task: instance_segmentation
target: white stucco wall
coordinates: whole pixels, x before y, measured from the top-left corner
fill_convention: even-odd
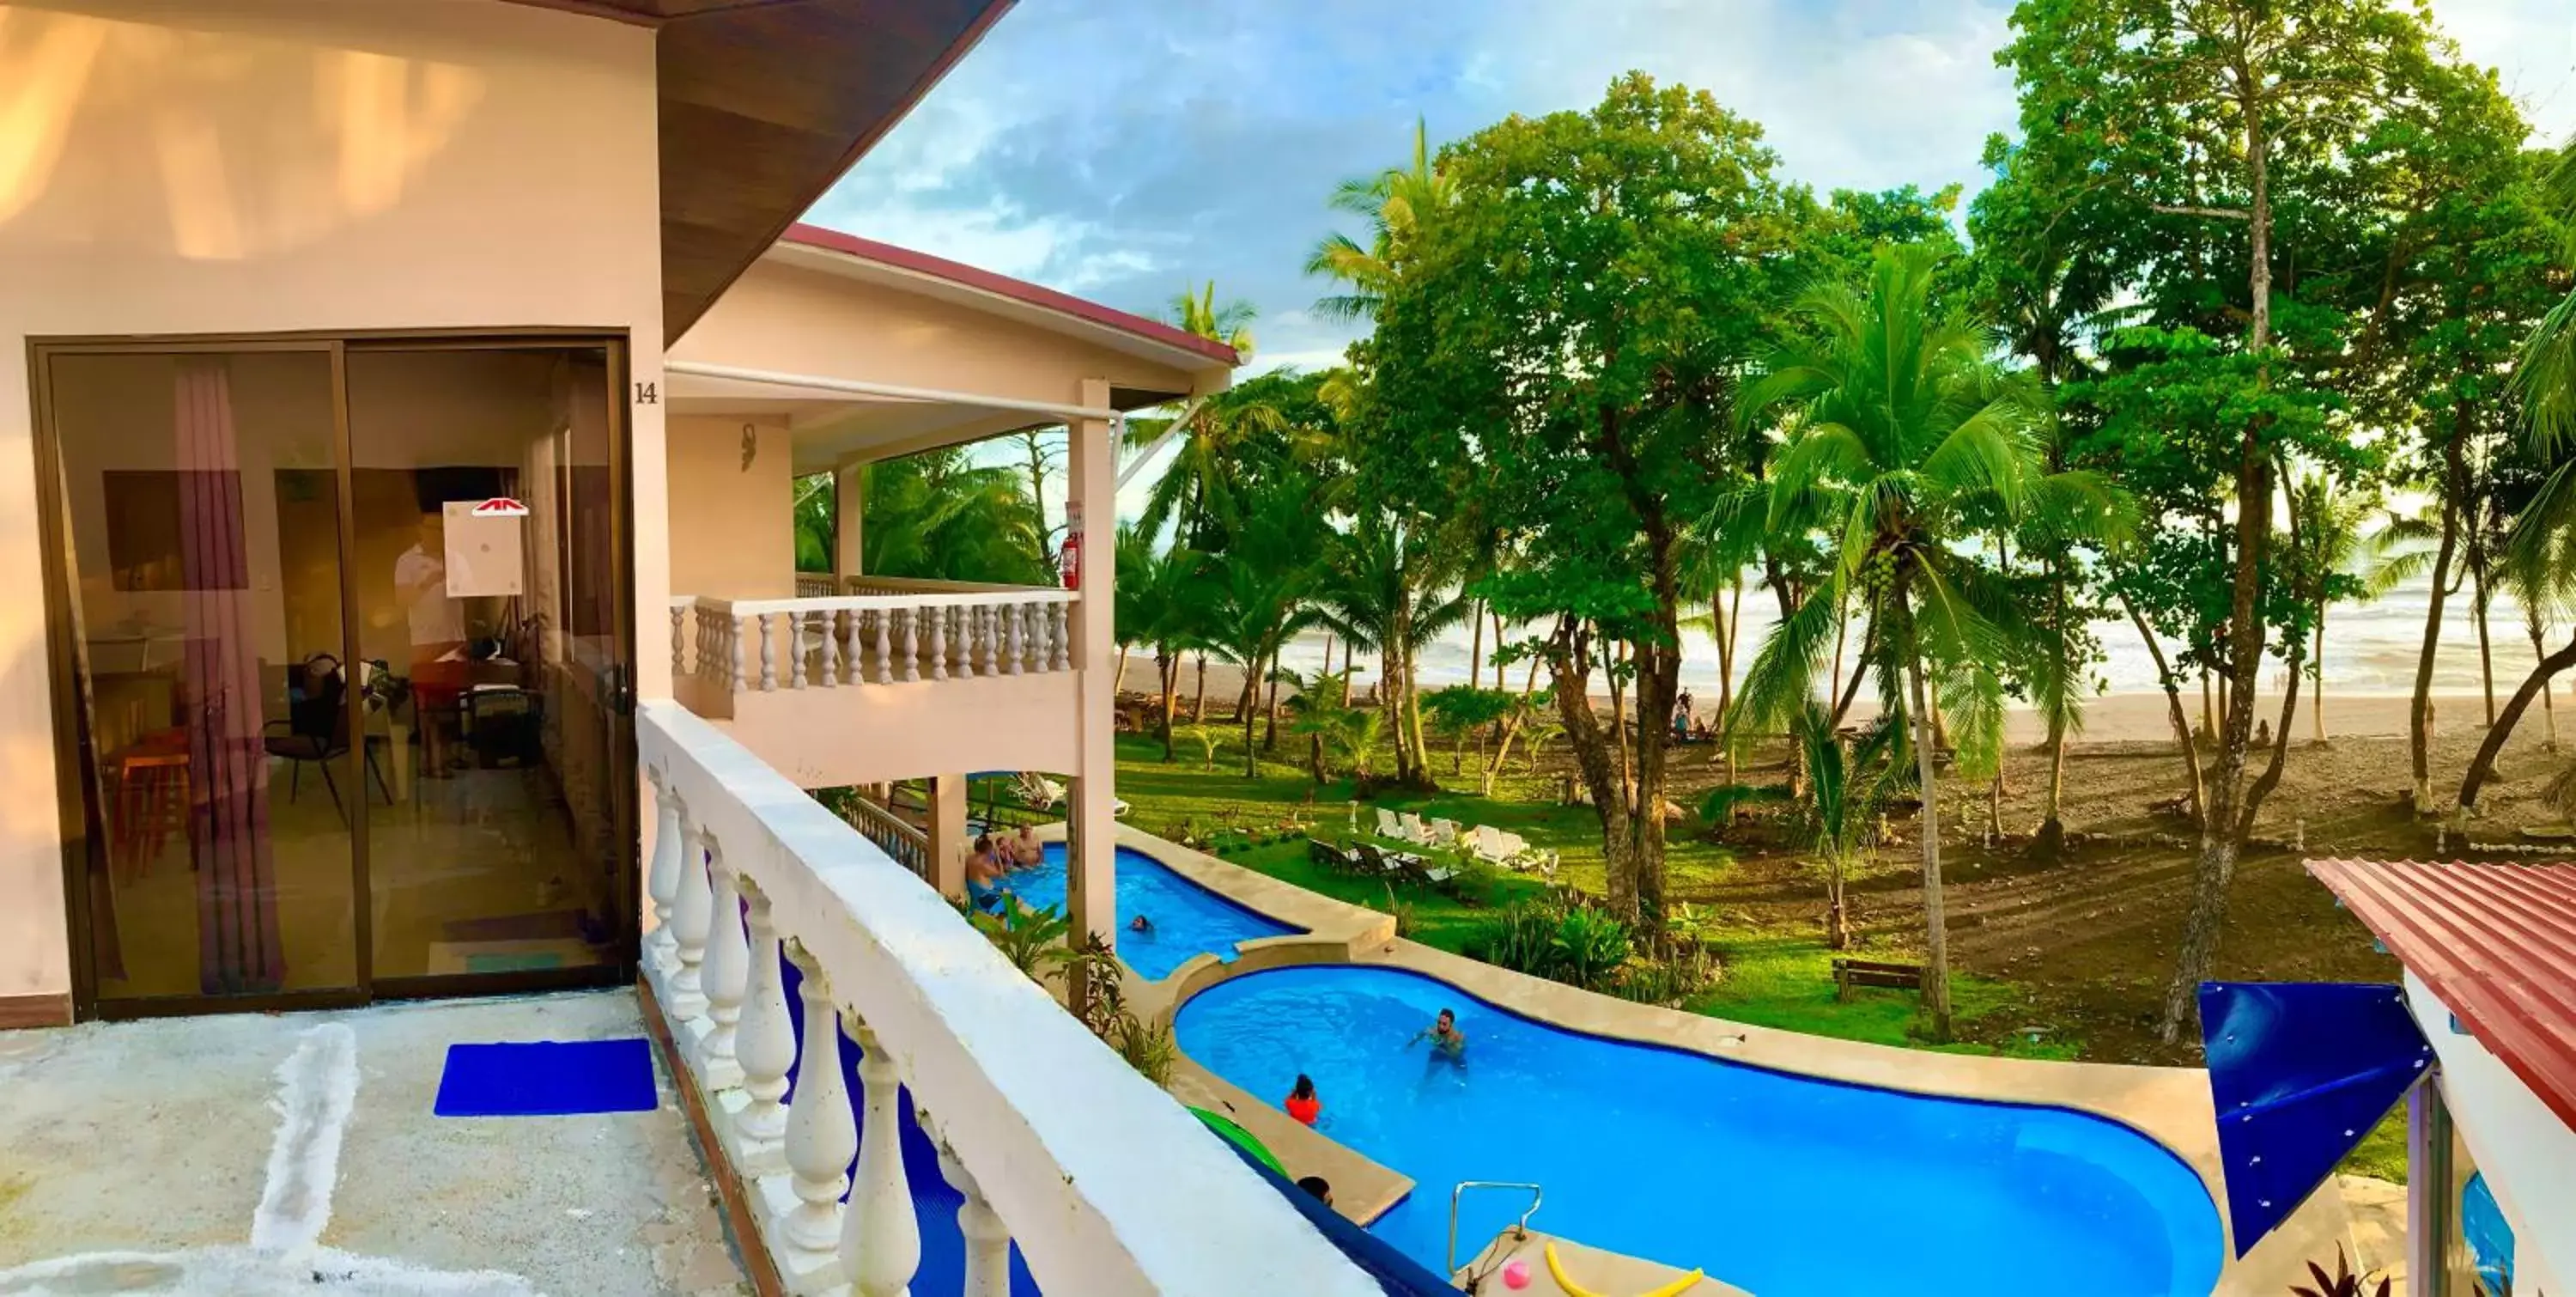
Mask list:
[[[2477,1039],[2451,1028],[2452,1010],[2411,970],[2404,978],[2411,1011],[2440,1059],[2442,1092],[2458,1131],[2515,1232],[2516,1292],[2576,1293],[2563,1278],[2576,1274],[2576,1133]]]
[[[57,809],[26,343],[29,337],[556,326],[629,333],[634,378],[659,382],[661,329],[656,90],[652,33],[634,26],[490,0],[0,0],[0,376],[0,584],[18,596],[0,603],[0,997],[62,993],[71,987]],[[645,627],[669,590],[662,407],[630,406],[637,609]],[[667,695],[668,654],[643,652],[636,663],[644,696]]]

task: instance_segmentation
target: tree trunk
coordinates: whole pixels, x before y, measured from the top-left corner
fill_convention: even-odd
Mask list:
[[[1946,923],[1942,890],[1936,761],[1928,698],[1919,654],[1915,648],[1905,590],[1896,591],[1897,611],[1907,624],[1903,642],[1897,647],[1904,653],[1907,684],[1913,719],[1921,809],[1919,830],[1922,852],[1922,886],[1927,936],[1926,960],[1922,988],[1923,1006],[1931,1018],[1931,1033],[1934,1043],[1947,1043],[1953,1035],[1947,964]]]
[[[1470,619],[1473,629],[1471,645],[1469,687],[1481,687],[1483,664],[1483,653],[1485,622],[1483,607],[1481,601],[1471,610]]]
[[[2480,668],[2486,725],[2491,728],[2497,723],[2497,715],[2492,655],[2489,633],[2488,612],[2490,594],[2487,584],[2482,545],[2473,538],[2471,547],[2472,613],[2479,646]]]
[[[2458,813],[2463,819],[2474,810],[2476,797],[2484,783],[2493,775],[2495,761],[2513,729],[2536,695],[2547,690],[2554,677],[2576,663],[2576,639],[2572,639],[2567,645],[2540,659],[2499,715],[2497,723],[2490,726],[2465,776],[2458,795]]]
[[[1279,650],[1274,649],[1269,657],[1266,675],[1266,702],[1264,708],[1264,734],[1261,748],[1265,754],[1275,752],[1277,736],[1279,669]]]
[[[1601,723],[1587,696],[1591,669],[1589,632],[1563,618],[1548,642],[1547,653],[1559,716],[1576,768],[1591,799],[1603,832],[1607,907],[1612,916],[1628,922],[1638,914],[1637,873],[1627,804]]]
[[[2326,640],[2327,603],[2321,600],[2317,606],[2315,641],[2315,655],[2311,665],[2316,673],[2316,684],[2312,706],[2313,743],[2322,747],[2328,742],[2323,703],[2323,659]]]
[[[1130,649],[1128,645],[1122,643],[1118,647],[1112,691],[1114,705],[1116,697],[1123,689],[1124,671],[1128,661]]]
[[[1636,811],[1636,804],[1633,800],[1634,780],[1633,747],[1626,718],[1626,691],[1617,668],[1628,659],[1628,649],[1624,643],[1614,641],[1612,661],[1608,679],[1612,705],[1612,732],[1617,742],[1621,796],[1633,815]]]
[[[1828,898],[1828,908],[1826,918],[1826,938],[1829,949],[1838,950],[1848,949],[1850,937],[1846,904],[1845,868],[1839,854],[1828,856],[1826,863]]]
[[[1176,760],[1175,722],[1176,718],[1178,662],[1171,654],[1158,652],[1156,661],[1162,705],[1162,738],[1164,746],[1163,759],[1167,764]]]
[[[1714,637],[1720,662],[1719,700],[1712,727],[1719,740],[1719,753],[1725,765],[1725,781],[1731,783],[1738,782],[1735,747],[1727,732],[1732,716],[1736,632],[1740,616],[1743,584],[1741,570],[1730,577],[1732,605],[1714,625],[1718,633]],[[1724,599],[1722,594],[1712,594],[1713,618],[1718,612]]]
[[[2115,594],[2150,653],[2168,702],[2168,716],[2185,768],[2188,805],[2195,826],[2206,821],[2202,774],[2177,676],[2148,624],[2125,594],[2115,590]]]
[[[2249,424],[2242,435],[2236,475],[2236,534],[2227,640],[2225,715],[2219,738],[2218,771],[2207,790],[2192,900],[2175,974],[2166,994],[2161,1035],[2166,1044],[2178,1042],[2185,1027],[2197,1021],[2197,988],[2213,972],[2233,871],[2268,782],[2247,790],[2245,776],[2265,636],[2256,601],[2272,523],[2272,460],[2261,444],[2261,424]],[[2268,185],[2268,139],[2263,128],[2263,103],[2244,104],[2249,191],[2251,347],[2258,356],[2271,344],[2271,220]],[[2257,371],[2258,388],[2268,388],[2268,360]],[[2295,677],[2285,693],[2295,699]],[[2242,92],[2251,97],[2259,92],[2250,85]]]
[[[1202,651],[1196,655],[1196,675],[1192,713],[1192,725],[1203,725],[1205,720],[1204,706],[1205,700],[1206,653]]]
[[[2554,713],[2555,689],[2544,689],[2541,694],[2546,725],[2545,742],[2547,750],[2555,752],[2560,748]],[[2546,654],[2542,628],[2536,615],[2526,610],[2526,630],[2530,637],[2536,660]]]
[[[2430,689],[2452,563],[2457,543],[2458,515],[2457,501],[2465,483],[2464,443],[2466,434],[2464,405],[2456,408],[2453,434],[2443,448],[2443,496],[2441,534],[2432,571],[2427,610],[2410,709],[2409,733],[2415,813],[2419,815],[2433,814],[2429,761],[2432,732]]]
[[[1255,731],[1258,718],[1256,705],[1259,689],[1257,677],[1258,663],[1258,659],[1246,666],[1247,676],[1239,710],[1244,750],[1244,774],[1247,779],[1257,778],[1257,753],[1255,745]]]

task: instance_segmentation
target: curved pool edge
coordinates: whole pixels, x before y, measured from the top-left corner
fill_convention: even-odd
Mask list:
[[[1497,967],[1394,936],[1392,915],[1343,903],[1121,824],[1118,843],[1152,856],[1184,877],[1262,915],[1309,928],[1306,934],[1246,941],[1233,962],[1194,956],[1161,982],[1137,982],[1148,995],[1138,1007],[1170,1025],[1185,1002],[1224,981],[1276,968],[1334,963],[1391,968],[1440,980],[1495,1007],[1552,1028],[1830,1082],[1937,1098],[2067,1110],[2121,1125],[2174,1156],[2198,1178],[2216,1213],[2223,1251],[2217,1294],[2269,1294],[2302,1277],[2307,1255],[2330,1255],[2348,1220],[2331,1181],[2243,1257],[2237,1257],[2217,1143],[2215,1109],[2203,1069],[2022,1059],[1949,1053],[1836,1039],[1622,1000]],[[1291,1146],[1324,1145],[1410,1189],[1412,1181],[1278,1112],[1275,1104],[1219,1079],[1182,1051],[1182,1066],[1226,1096],[1278,1120]],[[1362,1223],[1402,1201],[1401,1193],[1372,1206]]]

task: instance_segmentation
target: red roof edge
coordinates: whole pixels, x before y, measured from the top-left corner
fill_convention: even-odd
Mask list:
[[[2484,1045],[2570,1127],[2576,1130],[2576,865],[2309,859],[2304,865],[2448,1007],[2462,1028]]]
[[[1242,358],[1232,347],[1161,322],[1119,310],[1038,285],[951,260],[799,221],[788,228],[781,241],[850,255],[890,267],[924,275],[1004,297],[1126,333],[1156,343],[1186,350],[1230,366],[1242,364]]]

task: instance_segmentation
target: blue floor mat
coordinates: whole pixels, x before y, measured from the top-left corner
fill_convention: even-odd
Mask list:
[[[450,1045],[433,1111],[440,1116],[562,1115],[653,1110],[658,1107],[649,1043],[643,1037],[600,1041],[460,1044]]]

